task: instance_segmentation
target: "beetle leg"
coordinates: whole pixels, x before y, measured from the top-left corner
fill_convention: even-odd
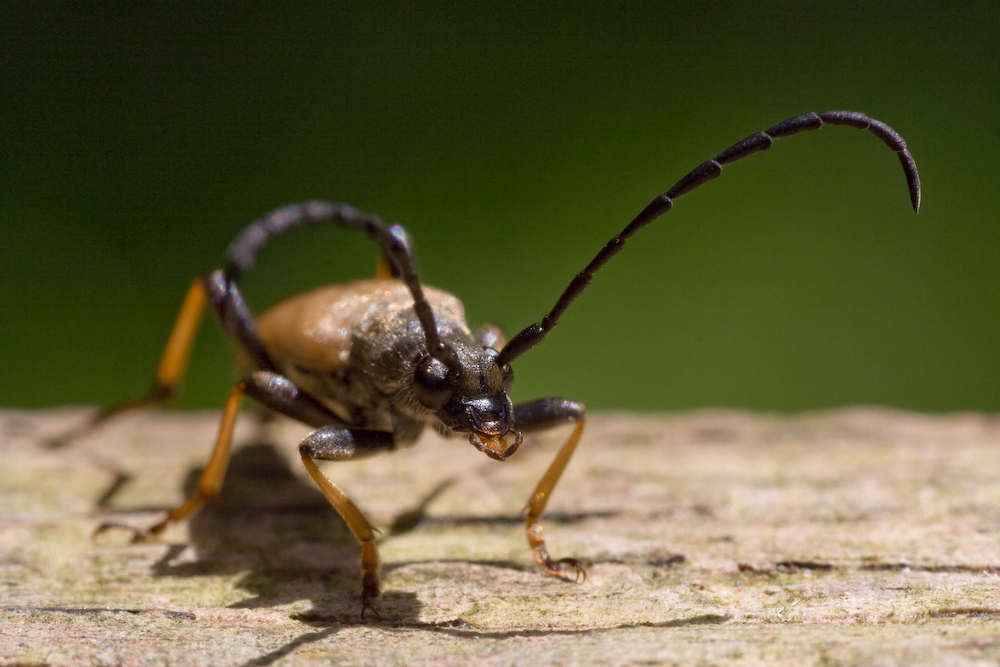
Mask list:
[[[565,577],[563,565],[573,570],[577,581],[586,579],[586,569],[580,561],[570,558],[555,560],[550,556],[544,540],[540,519],[551,493],[575,450],[584,426],[584,406],[579,403],[562,399],[544,398],[514,406],[514,421],[518,429],[525,432],[543,430],[568,422],[575,423],[575,427],[531,495],[526,508],[526,529],[528,542],[535,554],[536,562],[550,574]]]
[[[304,392],[288,378],[269,371],[257,371],[244,380],[245,394],[272,411],[314,427],[333,425],[341,425],[340,419],[319,402]]]
[[[266,371],[258,371],[245,378],[234,386],[227,400],[215,444],[211,456],[198,481],[195,492],[180,505],[169,511],[165,519],[145,531],[137,531],[130,527],[108,522],[99,526],[95,534],[113,528],[126,528],[133,532],[133,542],[146,541],[159,535],[170,524],[181,520],[199,509],[220,491],[226,472],[231,450],[232,436],[242,397],[245,395],[255,399],[272,410],[309,424],[327,424],[338,421],[323,406],[301,391],[288,379]]]
[[[387,256],[384,253],[379,255],[376,263],[375,278],[381,280],[391,279],[397,277]]]
[[[167,396],[171,395],[186,371],[194,341],[200,325],[207,301],[207,295],[203,281],[199,278],[193,281],[185,297],[157,369],[152,394]]]
[[[218,494],[225,476],[230,457],[232,436],[242,397],[245,393],[246,381],[241,381],[234,386],[227,400],[214,448],[208,463],[200,475],[195,492],[180,505],[170,510],[165,518],[145,531],[138,531],[130,527],[115,523],[104,523],[97,528],[95,535],[114,528],[123,528],[133,531],[133,543],[143,542],[156,537],[164,531],[167,526],[182,519],[201,508],[207,501]]]
[[[194,281],[187,292],[161,357],[152,387],[147,394],[102,408],[86,423],[80,427],[54,437],[47,442],[50,448],[58,448],[89,433],[111,418],[119,414],[157,404],[164,401],[172,396],[185,373],[193,344],[208,300],[204,284],[200,278]]]
[[[186,294],[158,366],[152,388],[146,395],[103,408],[88,422],[81,427],[49,439],[48,446],[58,448],[92,431],[111,418],[121,413],[150,406],[164,401],[172,396],[184,375],[206,305],[211,302],[225,332],[237,341],[250,357],[255,367],[266,370],[277,370],[259,339],[252,315],[247,307],[235,282],[226,278],[222,271],[215,271],[195,278]]]
[[[361,566],[363,587],[361,616],[370,609],[379,616],[373,605],[381,596],[379,571],[381,563],[374,541],[375,530],[365,516],[337,485],[332,482],[316,465],[315,460],[345,460],[359,458],[394,449],[395,445],[392,434],[387,432],[354,430],[339,427],[329,426],[318,429],[309,435],[298,447],[304,466],[330,503],[343,519],[362,548]]]

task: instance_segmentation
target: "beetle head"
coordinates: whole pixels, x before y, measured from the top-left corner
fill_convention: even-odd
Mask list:
[[[507,394],[513,378],[510,365],[500,358],[500,353],[492,347],[473,345],[451,339],[446,329],[439,331],[434,311],[425,294],[412,258],[408,239],[402,228],[397,225],[390,228],[383,250],[393,266],[395,274],[405,282],[413,297],[413,308],[423,334],[427,352],[416,361],[413,372],[412,395],[426,409],[435,414],[445,432],[469,433],[469,442],[492,458],[501,461],[515,452],[522,441],[521,433],[513,430],[513,406]],[[509,445],[506,438],[513,435],[514,442]]]
[[[420,359],[415,366],[413,388],[415,397],[426,408],[432,411],[449,431],[469,433],[469,442],[492,458],[501,461],[513,454],[522,442],[521,433],[513,430],[513,407],[508,394],[513,378],[510,366],[497,364],[498,353],[494,348],[462,345],[442,345],[437,351]],[[508,444],[508,436],[514,437],[513,443]]]

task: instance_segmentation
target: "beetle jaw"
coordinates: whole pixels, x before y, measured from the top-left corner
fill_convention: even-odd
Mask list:
[[[491,395],[452,401],[438,417],[444,421],[451,422],[450,427],[453,432],[468,433],[468,442],[494,460],[503,461],[517,450],[523,439],[521,433],[513,429],[513,407],[506,392],[502,390]],[[513,442],[508,442],[508,438],[513,438]]]
[[[503,461],[510,456],[515,453],[523,441],[523,437],[520,431],[515,431],[502,435],[490,435],[473,432],[469,436],[469,442],[478,449],[494,460]],[[508,435],[514,435],[514,442],[508,445],[507,438]]]

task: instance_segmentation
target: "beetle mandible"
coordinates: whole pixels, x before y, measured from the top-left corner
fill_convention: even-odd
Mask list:
[[[547,501],[577,445],[584,425],[584,405],[569,399],[545,398],[513,404],[509,396],[513,376],[510,363],[542,342],[594,276],[639,230],[671,209],[675,200],[721,174],[722,167],[770,147],[774,139],[830,124],[870,130],[900,156],[914,211],[920,210],[920,185],[916,165],[901,136],[888,125],[851,110],[798,115],[747,137],[696,167],[660,196],[654,199],[574,277],[549,312],[538,322],[525,328],[505,343],[497,328],[487,327],[474,334],[464,320],[462,305],[453,295],[422,285],[405,230],[347,205],[313,202],[283,207],[248,225],[228,247],[225,267],[197,277],[189,289],[162,356],[151,391],[146,396],[102,409],[77,435],[122,412],[162,401],[172,394],[183,375],[203,310],[211,303],[223,328],[249,360],[249,373],[232,388],[225,405],[215,446],[193,494],[147,531],[134,531],[134,541],[149,539],[196,510],[219,492],[229,459],[233,430],[242,397],[247,395],[272,410],[315,428],[297,447],[306,470],[349,527],[362,549],[362,617],[381,595],[374,528],[359,509],[317,466],[315,461],[356,459],[413,444],[428,425],[446,436],[461,436],[492,459],[503,461],[517,450],[524,434],[571,422],[575,427],[528,500],[526,515],[527,538],[539,566],[550,574],[578,579],[587,575],[578,559],[550,557],[539,523]],[[244,301],[239,286],[240,276],[253,267],[258,253],[273,239],[297,227],[330,224],[368,234],[382,250],[377,277],[319,289],[293,297],[255,318]]]

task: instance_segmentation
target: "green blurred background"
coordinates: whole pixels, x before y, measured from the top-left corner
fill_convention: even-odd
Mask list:
[[[513,332],[543,316],[576,271],[639,210],[691,168],[743,137],[794,114],[837,108],[861,110],[894,126],[908,141],[924,181],[924,209],[914,216],[896,156],[868,132],[835,127],[782,140],[772,150],[732,166],[642,233],[598,277],[543,346],[517,360],[515,401],[552,394],[583,400],[590,408],[663,410],[716,405],[788,411],[856,404],[879,404],[926,411],[1000,410],[1000,246],[997,112],[1000,14],[994,3],[774,4],[718,3],[574,4],[567,9],[438,2],[430,12],[385,3],[293,3],[269,8],[232,3],[13,3],[1,8],[0,151],[0,315],[0,406],[19,407],[104,403],[145,392],[181,297],[193,276],[218,265],[227,243],[245,224],[279,205],[311,198],[348,202],[409,228],[425,281],[453,292],[464,300],[472,325],[493,321]],[[311,286],[371,274],[375,253],[369,240],[332,230],[304,231],[270,247],[246,282],[247,299],[258,309]],[[230,346],[207,319],[179,406],[220,406],[235,375]]]

